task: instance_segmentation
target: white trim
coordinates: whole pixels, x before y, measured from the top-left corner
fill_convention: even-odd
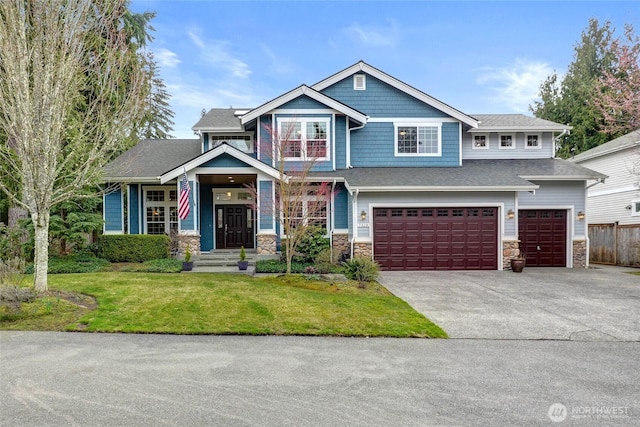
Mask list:
[[[623,193],[630,192],[636,192],[640,190],[637,186],[633,185],[628,186],[608,189],[597,191],[587,191],[588,197],[596,197],[606,195]]]
[[[631,211],[630,209],[631,215],[632,217],[636,217],[640,216],[640,209],[636,209],[640,207],[640,198],[636,198],[631,200]]]
[[[591,176],[581,175],[565,175],[567,176],[559,175],[552,176],[542,175],[538,176],[534,175],[518,175],[521,179],[536,181],[580,181],[598,179],[601,177],[590,175]]]
[[[337,144],[335,130],[337,126],[336,125],[336,117],[335,113],[332,113],[331,122],[332,126],[331,127],[331,144],[330,146],[331,150],[331,154],[330,156],[332,160],[332,170],[336,171],[336,162],[337,154],[336,156],[337,148]]]
[[[437,123],[426,121],[415,121],[411,123],[394,122],[394,155],[397,157],[442,157],[442,123]],[[415,127],[417,135],[416,136],[416,149],[419,150],[419,134],[420,128],[437,128],[437,151],[434,153],[423,153],[419,152],[413,153],[400,153],[398,149],[399,139],[398,127]]]
[[[332,232],[333,235],[347,235],[349,234],[349,230],[348,228],[346,229],[333,229]]]
[[[453,118],[445,117],[422,118],[420,117],[372,117],[367,120],[367,123],[417,123],[415,122],[423,123],[459,123],[461,121]]]
[[[255,144],[253,134],[253,132],[237,132],[239,131],[233,132],[212,132],[208,132],[208,140],[209,150],[216,148],[213,143],[212,137],[215,136],[219,137],[224,136],[234,137],[235,136],[249,136],[250,147],[248,151],[243,150],[237,147],[240,151],[248,154],[252,154],[255,150]]]
[[[488,133],[479,133],[471,135],[471,141],[472,149],[475,150],[486,150],[490,149],[490,134]],[[476,143],[475,138],[478,137],[484,137],[485,139],[485,145],[484,147],[480,146],[476,146]]]
[[[271,111],[272,114],[277,115],[287,115],[294,118],[303,117],[309,115],[322,115],[327,116],[332,114],[336,114],[337,110],[331,108],[323,109],[301,109],[297,110],[287,109],[282,109],[278,108]]]
[[[413,97],[465,123],[474,128],[478,127],[479,121],[450,106],[403,82],[361,61],[313,85],[312,89],[320,91],[354,74],[363,72],[370,75],[399,90],[404,92]]]
[[[366,90],[366,74],[360,73],[353,75],[353,89],[356,91],[362,91]]]
[[[169,181],[178,177],[185,171],[191,171],[202,164],[219,156],[224,153],[228,154],[271,177],[279,179],[280,175],[279,171],[257,159],[231,146],[225,144],[208,151],[182,165],[171,170],[158,177],[160,180],[160,184],[164,184]],[[224,171],[229,171],[231,168],[225,168]]]
[[[498,148],[501,150],[512,150],[516,148],[516,137],[515,133],[500,133],[502,134],[498,134]],[[502,137],[511,137],[511,145],[509,146],[503,146],[502,143]]]
[[[480,186],[476,187],[464,186],[378,186],[366,187],[362,186],[358,187],[353,186],[349,188],[357,189],[362,192],[382,192],[386,191],[393,192],[435,191],[471,191],[475,192],[480,191],[494,191],[498,192],[507,191],[533,191],[539,189],[540,185],[533,185],[511,186]]]
[[[142,218],[140,234],[149,234],[147,228],[148,223],[146,214],[147,204],[151,203],[151,207],[155,206],[166,208],[164,224],[165,228],[164,233],[169,234],[171,229],[171,224],[170,215],[171,207],[175,207],[177,216],[179,193],[180,195],[180,182],[177,180],[176,187],[169,185],[153,185],[145,186],[140,190],[142,198],[141,203],[140,210]],[[164,193],[165,200],[162,202],[147,202],[146,197],[147,191],[163,191]],[[177,231],[182,234],[182,221],[178,216],[177,223]],[[176,200],[172,203],[169,198],[170,191],[176,191]],[[194,212],[194,227],[195,225],[195,210]]]
[[[525,149],[530,150],[541,150],[542,148],[542,138],[541,134],[537,133],[525,133],[524,136],[524,145]],[[528,143],[528,137],[530,136],[536,136],[537,138],[537,145],[535,146],[529,146]]]
[[[541,127],[523,125],[521,126],[485,126],[473,129],[468,130],[467,132],[474,133],[483,132],[500,133],[524,132],[529,133],[552,133],[556,132],[567,131],[574,128],[570,126],[564,125],[560,125],[557,127],[547,127],[539,126]]]
[[[305,85],[302,85],[252,110],[241,118],[241,124],[244,125],[260,116],[273,110],[278,107],[303,95],[305,95],[325,105],[362,123],[366,123],[367,117],[366,115],[343,104],[323,94],[316,90]]]
[[[295,162],[302,162],[310,160],[320,162],[331,160],[332,155],[331,150],[333,142],[331,138],[332,131],[331,126],[332,121],[330,117],[308,117],[276,117],[276,124],[278,138],[283,134],[280,127],[285,123],[300,123],[300,145],[301,157],[286,157],[282,158],[282,148],[278,149],[279,158],[276,160],[281,160]],[[307,157],[307,124],[310,122],[314,122],[325,123],[327,128],[325,131],[326,139],[325,146],[326,152],[324,157]],[[280,139],[277,143],[281,144]]]

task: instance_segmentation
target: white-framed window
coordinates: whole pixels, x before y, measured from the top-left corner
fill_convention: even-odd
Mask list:
[[[541,147],[541,136],[538,134],[525,134],[525,148],[528,149],[540,149]]]
[[[209,133],[209,142],[211,149],[215,148],[225,143],[234,147],[246,153],[253,153],[254,149],[253,142],[253,137],[251,133],[237,134],[213,134]]]
[[[285,160],[295,161],[314,160],[330,160],[330,118],[278,118],[278,135],[280,139],[281,149],[281,154]]]
[[[502,134],[500,135],[499,136],[499,148],[502,149],[515,149],[515,135],[511,134]]]
[[[366,90],[366,75],[364,74],[356,74],[353,76],[354,90]]]
[[[327,203],[326,198],[318,198],[311,196],[309,196],[302,200],[298,201],[295,205],[290,207],[292,221],[291,222],[292,227],[295,228],[298,224],[313,225],[319,226],[328,230]]]
[[[427,124],[395,123],[395,156],[437,156],[441,155],[441,124]]]
[[[640,199],[633,199],[631,203],[631,216],[640,216]]]
[[[487,134],[473,134],[472,147],[474,149],[489,149],[489,135]]]
[[[159,187],[149,187],[144,189],[145,234],[170,234],[170,230],[177,231],[178,227],[178,204],[177,189],[173,188]]]

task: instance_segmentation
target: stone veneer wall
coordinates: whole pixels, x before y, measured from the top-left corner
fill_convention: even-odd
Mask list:
[[[361,257],[372,258],[372,244],[367,242],[357,242],[355,243],[354,244],[354,257]]]
[[[573,240],[573,268],[587,268],[587,244],[586,240]]]
[[[348,234],[333,234],[332,239],[332,244],[333,254],[334,258],[338,258],[341,254],[346,253],[350,253],[350,247]]]
[[[187,245],[191,252],[192,256],[200,255],[200,235],[190,235],[180,234],[176,236],[178,247],[178,256],[185,256]]]
[[[520,240],[503,240],[503,270],[507,270],[511,269],[511,259],[520,256],[520,251],[519,246]]]
[[[277,255],[277,251],[276,236],[275,234],[257,234],[257,244],[256,253],[259,255]]]

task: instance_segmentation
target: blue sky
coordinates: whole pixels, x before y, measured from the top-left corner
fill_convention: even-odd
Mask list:
[[[603,22],[609,19],[620,35],[625,23],[632,23],[640,32],[640,2],[552,1],[523,2],[517,1],[393,1],[218,1],[134,0],[131,6],[135,12],[154,11],[158,14],[153,22],[155,39],[149,46],[160,65],[161,75],[171,96],[171,106],[175,113],[173,135],[179,138],[194,138],[191,128],[197,121],[203,108],[224,107],[244,108],[257,106],[303,83],[311,85],[361,60],[467,113],[527,113],[541,83],[554,69],[562,75],[572,60],[576,43],[592,16]]]

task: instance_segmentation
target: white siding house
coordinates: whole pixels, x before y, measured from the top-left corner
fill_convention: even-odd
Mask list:
[[[640,189],[638,185],[640,178],[640,129],[575,156],[571,161],[608,176],[604,183],[590,186],[587,193],[587,219],[590,224],[618,223],[620,225],[640,224]]]

